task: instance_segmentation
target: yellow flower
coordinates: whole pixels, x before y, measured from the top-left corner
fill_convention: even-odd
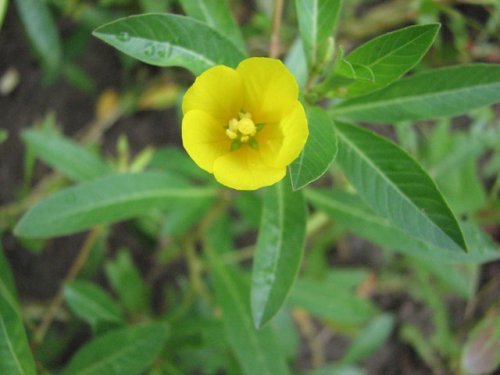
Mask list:
[[[268,58],[249,58],[241,62],[236,69],[223,66],[216,66],[207,70],[199,76],[186,93],[183,100],[182,136],[184,148],[197,165],[214,176],[222,184],[238,190],[253,190],[276,183],[286,175],[286,167],[300,154],[308,135],[307,119],[303,107],[298,99],[298,87],[295,79],[280,60]]]

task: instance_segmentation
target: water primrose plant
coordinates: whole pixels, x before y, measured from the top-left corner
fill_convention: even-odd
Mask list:
[[[243,190],[253,190],[276,183],[285,176],[286,168],[300,153],[306,141],[308,133],[306,116],[302,105],[298,99],[298,87],[294,77],[279,60],[264,58],[250,58],[241,62],[235,70],[224,66],[217,66],[209,69],[200,75],[184,96],[182,108],[184,113],[182,128],[183,145],[190,156],[201,168],[214,175],[218,182],[234,189]]]
[[[373,2],[330,0],[260,1],[252,2],[216,0],[63,2],[16,0],[18,12],[43,69],[81,83],[74,52],[91,34],[102,41],[101,50],[117,49],[128,84],[121,92],[107,90],[99,96],[96,118],[76,142],[58,132],[54,115],[20,134],[26,151],[24,192],[16,203],[1,207],[0,234],[38,260],[82,242],[77,256],[63,263],[71,265],[51,300],[37,303],[18,298],[8,260],[0,250],[0,374],[128,375],[231,374],[259,375],[380,374],[399,373],[476,374],[493,372],[500,362],[500,318],[498,300],[498,240],[500,176],[500,120],[494,105],[500,101],[500,65],[483,61],[500,61],[492,41],[497,40],[500,5],[485,1],[475,6],[488,16],[470,19],[449,3],[433,1],[391,2]],[[116,150],[98,146],[109,128],[126,116],[136,132],[143,112],[181,105],[176,121],[156,123],[154,137],[168,133],[170,144],[131,151],[126,136],[119,137]],[[82,29],[62,46],[53,15],[70,19]],[[55,170],[30,191],[35,157]],[[468,27],[486,19],[483,30],[469,31]],[[475,43],[491,52],[481,55],[471,45]],[[447,34],[440,34],[439,19],[446,21]],[[52,278],[62,267],[46,266]],[[28,272],[18,267],[14,271],[18,278]]]

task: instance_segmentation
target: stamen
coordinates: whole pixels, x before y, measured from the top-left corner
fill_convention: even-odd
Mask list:
[[[251,135],[251,136],[255,135],[256,131],[256,127],[254,123],[251,119],[247,118],[242,118],[238,123],[238,129],[242,134],[246,136]]]
[[[226,134],[229,138],[234,140],[235,139],[238,137],[237,133],[229,128],[227,129],[226,130]]]
[[[228,137],[232,140],[231,147],[231,151],[234,151],[240,148],[242,144],[248,144],[251,148],[256,149],[258,148],[258,144],[254,136],[264,127],[264,124],[255,124],[250,113],[241,111],[238,115],[238,117],[230,120],[225,128],[225,132]]]

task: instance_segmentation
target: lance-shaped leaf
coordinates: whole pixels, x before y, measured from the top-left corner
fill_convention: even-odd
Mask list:
[[[462,114],[475,108],[492,104],[500,101],[500,65],[488,64],[470,64],[431,70],[403,79],[387,87],[367,95],[347,100],[332,109],[331,113],[335,116],[357,120],[381,123],[388,123],[411,120],[429,119]]]
[[[347,327],[355,327],[366,323],[370,320],[377,314],[377,310],[370,300],[356,295],[355,290],[340,287],[340,284],[335,284],[327,280],[318,280],[311,278],[298,279],[291,292],[288,304],[301,308],[320,318],[333,321],[342,326]]]
[[[102,289],[93,283],[86,281],[74,281],[64,286],[64,293],[65,299],[70,308],[76,315],[90,324],[93,328],[109,323],[119,325],[124,321],[122,314],[118,306],[112,298]]]
[[[223,35],[233,42],[241,51],[242,53],[246,54],[245,44],[240,29],[232,16],[230,6],[227,0],[181,0],[180,2],[187,15],[204,22],[212,28],[219,31]]]
[[[42,63],[50,74],[56,73],[61,61],[61,44],[57,29],[53,18],[46,2],[37,0],[16,0],[15,2],[22,22],[29,39],[35,51],[40,58]]]
[[[107,165],[96,155],[79,145],[68,139],[54,132],[34,130],[29,130],[22,133],[22,139],[30,148],[32,152],[46,163],[69,178],[75,181],[80,181],[89,180],[112,172],[111,168]]]
[[[23,375],[36,375],[36,369],[32,354],[29,346],[20,311],[17,303],[3,279],[3,274],[0,277],[0,374]]]
[[[432,44],[438,32],[440,24],[430,24],[428,25],[421,25],[411,26],[382,35],[362,45],[349,54],[346,59],[352,64],[360,64],[367,67],[372,71],[374,77],[373,81],[359,80],[348,87],[348,96],[356,96],[370,92],[384,87],[398,79],[417,64],[425,54]]]
[[[144,172],[140,173],[110,175],[87,182],[62,190],[31,208],[21,219],[14,229],[17,236],[43,238],[68,234],[84,230],[99,224],[107,224],[138,216],[154,209],[169,207],[174,202],[178,202],[183,199],[190,200],[211,196],[215,194],[215,189],[192,187],[182,179],[165,173]]]
[[[167,330],[165,326],[157,323],[147,325],[117,329],[96,338],[91,341],[80,349],[72,358],[69,365],[63,372],[64,375],[99,375],[103,374],[112,375],[137,375],[143,373],[144,370],[150,366],[161,350],[165,342],[167,334]]]
[[[316,67],[322,60],[325,56],[328,46],[328,39],[334,32],[340,12],[342,4],[342,0],[295,0],[300,33],[303,43],[304,49],[310,70]]]
[[[377,215],[356,195],[336,191],[320,192],[308,189],[305,193],[308,200],[315,208],[324,212],[339,225],[351,231],[356,235],[373,242],[385,248],[403,253],[408,255],[415,256],[439,262],[464,264],[463,263],[477,264],[500,259],[500,248],[495,246],[492,242],[480,229],[469,223],[463,223],[465,237],[469,248],[469,252],[456,251],[430,244],[424,240],[420,240],[395,227],[388,220]]]
[[[388,337],[393,329],[394,325],[394,318],[388,314],[383,314],[372,321],[362,330],[351,344],[339,362],[343,364],[349,364],[354,363],[362,359],[367,357],[378,349]]]
[[[283,304],[296,277],[302,257],[305,237],[306,218],[307,214],[305,201],[301,192],[293,192],[288,177],[279,183],[265,190],[261,223],[256,248],[252,273],[251,304],[254,322],[256,327],[260,327],[270,320],[279,310]]]
[[[362,198],[376,213],[389,220],[391,224],[417,238],[441,247],[466,250],[466,244],[460,227],[457,221],[434,182],[416,161],[398,146],[368,130],[352,125],[339,122],[335,124],[339,141],[339,148],[338,161],[349,180]]]
[[[141,61],[158,66],[179,66],[190,70],[196,75],[215,65],[221,64],[234,67],[246,56],[228,39],[204,23],[189,17],[170,14],[145,14],[120,19],[104,25],[96,29],[93,34],[97,37],[121,51]]]
[[[294,191],[300,189],[319,178],[326,172],[336,156],[337,152],[337,141],[334,130],[333,123],[325,111],[318,107],[312,107],[307,110],[307,115],[309,130],[309,135],[305,146],[298,158],[290,165],[290,174]]]
[[[252,321],[249,300],[249,286],[245,279],[230,265],[222,263],[220,256],[231,250],[231,246],[227,242],[227,226],[220,225],[228,222],[224,220],[213,226],[207,236],[207,254],[209,259],[209,263],[212,268],[212,275],[216,299],[222,310],[225,335],[228,343],[239,363],[243,374],[248,375],[260,374],[265,375],[285,375],[289,374],[284,354],[270,326],[257,330]]]

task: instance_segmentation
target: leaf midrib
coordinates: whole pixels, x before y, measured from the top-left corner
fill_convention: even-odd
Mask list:
[[[217,259],[214,260],[217,264],[217,268],[219,268],[219,274],[222,277],[227,289],[234,301],[239,311],[239,316],[243,317],[244,326],[251,343],[255,350],[257,354],[257,358],[262,367],[263,368],[268,369],[267,362],[261,352],[261,347],[256,336],[251,322],[248,318],[248,313],[241,303],[240,295],[226,273],[223,271],[225,271]]]
[[[144,343],[150,341],[150,339],[156,335],[156,331],[154,332],[149,332],[149,335],[146,337],[141,338],[143,339],[134,340],[132,344],[113,353],[99,362],[93,364],[76,373],[79,374],[85,374],[92,373],[93,370],[104,366],[118,357],[123,357],[125,353],[127,353],[139,347]]]
[[[91,205],[93,204],[86,205],[81,209],[69,210],[67,215],[56,217],[53,222],[64,220],[71,216],[86,214],[93,211],[108,207],[122,204],[126,202],[135,202],[143,200],[169,198],[201,197],[210,196],[216,191],[212,188],[196,189],[187,189],[177,188],[166,191],[167,190],[158,190],[150,191],[146,194],[131,193],[117,199],[102,201],[98,204]]]
[[[20,374],[26,374],[17,356],[13,346],[4,321],[2,314],[0,314],[0,322],[2,330],[7,340],[7,345],[11,354],[12,358],[15,360],[16,366],[18,369]],[[0,284],[1,292],[6,302],[11,305],[11,307],[17,314],[16,308],[12,305],[12,301],[9,301],[8,298],[10,294],[2,281],[0,279]]]
[[[275,247],[276,251],[277,249],[276,255],[273,260],[272,274],[277,275],[276,271],[278,268],[280,257],[282,250],[283,241],[284,233],[284,224],[285,218],[284,209],[284,201],[283,197],[284,193],[283,188],[283,182],[281,182],[276,185],[277,196],[278,214],[278,222],[280,230],[278,238]],[[267,289],[265,307],[260,317],[259,322],[259,326],[262,322],[262,319],[264,316],[268,306],[269,298],[271,294],[272,286],[275,285],[275,278],[273,278],[273,284]]]
[[[121,320],[119,316],[115,315],[113,311],[108,309],[97,302],[93,299],[89,297],[84,294],[73,289],[72,294],[73,292],[73,297],[80,301],[79,303],[83,304],[87,304],[87,308],[91,310],[91,312],[95,313],[100,315],[93,317],[96,318],[99,316],[104,320],[109,321],[119,321]]]
[[[3,319],[0,315],[0,324],[6,338],[7,345],[12,358],[13,358],[17,368],[20,374],[25,374],[25,373],[16,355],[12,345],[11,342],[9,335],[7,333],[6,327]]]
[[[340,137],[342,137],[346,143],[350,145],[354,151],[356,151],[362,159],[378,173],[396,192],[408,202],[419,217],[425,219],[431,223],[439,232],[443,234],[462,249],[462,245],[458,244],[449,234],[445,232],[434,222],[433,218],[423,215],[421,211],[411,199],[405,194],[400,190],[398,186],[394,184],[394,182],[379,169],[379,167],[358,148],[357,145],[350,141],[338,127],[337,127]],[[404,231],[406,234],[407,232],[405,229]],[[388,220],[392,222],[392,219]]]
[[[390,57],[395,53],[400,50],[407,47],[409,44],[413,44],[414,43],[419,39],[423,37],[433,29],[429,28],[422,33],[418,35],[412,39],[401,45],[400,45],[395,49],[390,50],[390,52],[380,57],[371,63],[369,64],[363,64],[366,66],[371,67],[377,64],[381,61]],[[414,65],[418,63],[418,61],[416,61],[412,64]],[[346,59],[349,61],[349,55]],[[360,63],[355,61],[354,61],[353,63]]]
[[[499,85],[499,82],[495,81],[492,83],[482,83],[478,85],[469,86],[447,91],[444,90],[431,93],[424,93],[419,95],[415,95],[400,97],[393,98],[385,101],[381,100],[366,103],[342,106],[342,104],[332,109],[330,113],[335,114],[343,113],[361,110],[366,109],[371,109],[395,104],[396,103],[402,103],[413,100],[418,99],[422,99],[436,97],[444,95],[448,95],[452,94],[455,95],[471,90],[479,89],[485,87]]]

